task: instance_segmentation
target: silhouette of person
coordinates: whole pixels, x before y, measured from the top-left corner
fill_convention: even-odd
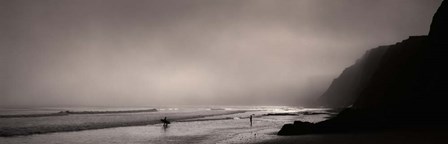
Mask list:
[[[164,132],[166,132],[169,126],[164,124],[162,128]]]
[[[171,123],[167,120],[167,117],[163,117],[165,118],[160,120],[163,122],[163,125],[164,127],[169,126],[167,125]]]
[[[252,121],[253,117],[254,116],[250,115],[250,125],[251,127],[253,122]]]

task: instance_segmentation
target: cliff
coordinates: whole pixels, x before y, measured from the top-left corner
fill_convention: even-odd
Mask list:
[[[353,132],[379,130],[391,128],[439,128],[448,129],[448,118],[442,115],[447,111],[445,98],[448,94],[448,71],[446,67],[448,64],[448,2],[444,0],[433,18],[430,31],[428,36],[415,36],[394,45],[389,46],[384,53],[379,59],[377,66],[373,66],[372,72],[364,72],[360,70],[354,74],[346,73],[364,81],[356,83],[352,82],[347,84],[355,86],[344,91],[353,94],[354,100],[352,107],[344,110],[334,118],[315,124],[299,122],[292,124],[285,125],[278,134],[283,135],[315,133]],[[345,86],[332,86],[336,88]],[[338,84],[335,80],[334,85]],[[338,82],[344,84],[348,83]]]
[[[357,97],[364,88],[364,87],[370,80],[375,69],[377,68],[380,61],[389,46],[382,46],[377,48],[372,49],[366,52],[363,57],[359,59],[356,63],[349,67],[344,70],[338,78],[334,79],[329,87],[325,92],[318,100],[320,104],[326,107],[337,108],[342,108],[347,107],[353,104]]]
[[[447,26],[448,6],[448,2],[444,1],[434,16],[430,31],[428,36],[414,37],[390,47],[383,57],[371,80],[362,91],[353,105],[353,108],[362,111],[374,111],[384,116],[387,120],[401,123],[405,122],[416,123],[432,121],[448,120],[447,118],[434,116],[430,117],[415,117],[416,113],[420,114],[435,115],[445,112],[445,97],[448,93],[448,71],[445,67],[448,63],[448,36]]]

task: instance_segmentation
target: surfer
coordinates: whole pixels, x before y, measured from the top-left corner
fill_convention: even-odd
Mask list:
[[[160,120],[163,122],[163,126],[168,126],[169,123],[170,125],[170,121],[167,120],[167,117],[163,117],[165,118]]]

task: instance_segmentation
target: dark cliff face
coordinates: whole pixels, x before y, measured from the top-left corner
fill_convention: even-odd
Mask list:
[[[436,109],[444,109],[443,97],[448,96],[448,27],[448,2],[444,1],[438,10],[433,19],[429,36],[413,36],[408,39],[394,45],[389,46],[381,50],[373,48],[372,52],[376,51],[381,54],[372,55],[366,54],[362,60],[368,62],[362,63],[358,63],[348,68],[335,80],[327,91],[320,99],[328,106],[335,107],[347,106],[353,104],[353,109],[370,110],[375,110],[393,119],[393,117],[404,119],[412,112],[407,113],[401,111],[423,112],[428,113],[437,111]]]
[[[408,90],[413,91],[415,90],[411,88],[415,82],[411,80],[418,77],[418,73],[422,67],[421,62],[422,61],[421,57],[423,50],[427,45],[427,36],[421,36],[417,37],[411,37],[408,39],[396,44],[389,47],[383,56],[380,62],[378,68],[374,72],[370,81],[366,84],[365,89],[363,89],[354,105],[355,108],[367,109],[372,108],[376,108],[380,107],[386,103],[376,101],[380,99],[396,97],[397,94],[402,95]],[[392,92],[397,91],[401,88],[400,92]]]
[[[369,73],[362,72],[358,70],[355,74],[350,74],[353,68],[346,71],[347,75],[342,74],[333,84],[335,85],[339,83],[346,84],[348,83],[338,82],[349,77],[362,77],[366,75],[371,77],[360,78],[366,80],[361,83],[350,82],[349,84],[354,88],[345,90],[349,93],[354,93],[355,100],[352,107],[344,110],[335,117],[323,122],[315,124],[303,123],[298,122],[294,124],[285,125],[278,134],[282,135],[316,133],[356,132],[363,131],[382,130],[386,128],[438,128],[448,129],[448,117],[444,116],[447,109],[448,85],[448,2],[444,0],[433,18],[430,31],[428,36],[415,36],[394,45],[389,46],[380,57],[376,68]],[[335,88],[348,86],[331,86]]]
[[[443,1],[441,5],[437,11],[433,18],[433,22],[431,24],[429,35],[431,38],[436,44],[436,45],[440,45],[447,46],[448,41],[446,41],[448,38],[448,3],[447,1]]]
[[[428,45],[428,36],[420,36],[418,37],[411,37],[404,41],[390,47],[384,55],[378,67],[373,74],[371,79],[360,93],[353,106],[354,109],[357,109],[369,111],[376,111],[375,113],[383,114],[388,119],[394,119],[399,117],[403,117],[400,119],[409,119],[406,117],[414,117],[414,113],[421,110],[423,111],[422,107],[428,107],[425,105],[433,105],[431,104],[422,102],[423,99],[432,99],[424,91],[422,87],[425,85],[421,76],[424,71],[425,64],[423,60],[424,55],[423,51]]]
[[[424,50],[429,46],[428,36],[414,36],[396,44],[377,48],[370,51],[358,62],[344,71],[338,78],[334,80],[331,86],[321,98],[329,107],[342,107],[352,105],[354,109],[368,110],[369,111],[375,110],[379,112],[384,112],[384,115],[395,115],[400,111],[409,111],[410,108],[422,106],[421,102],[427,94],[424,90],[422,74],[425,70],[425,64],[424,59],[425,55]],[[415,108],[420,110],[422,108]]]
[[[448,96],[448,41],[448,1],[443,1],[441,6],[438,10],[433,18],[429,34],[430,42],[429,47],[425,51],[424,61],[425,65],[422,77],[424,84],[424,90],[428,96],[432,96],[438,99],[434,100],[440,100],[445,101],[444,97]],[[438,103],[442,106],[446,103]]]
[[[415,117],[415,113],[433,115],[444,113],[447,108],[445,108],[446,103],[444,99],[448,94],[448,49],[447,45],[448,39],[447,23],[448,9],[448,2],[444,1],[438,10],[433,19],[429,36],[412,37],[409,39],[390,47],[382,58],[382,61],[364,90],[359,95],[353,106],[356,109],[370,111],[374,111],[390,121],[403,122],[414,122],[448,120],[448,118],[435,116],[431,117]]]
[[[358,60],[355,64],[345,69],[340,76],[333,80],[330,86],[320,98],[319,97],[320,104],[326,107],[337,108],[342,108],[347,107],[353,104],[355,100],[360,93],[365,87],[365,86],[370,80],[375,69],[377,69],[379,63],[384,54],[387,50],[389,46],[380,46],[382,47],[375,48],[366,52],[362,58]]]

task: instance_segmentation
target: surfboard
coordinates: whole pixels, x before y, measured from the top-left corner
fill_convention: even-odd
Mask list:
[[[170,121],[164,119],[160,119],[163,123],[170,124]]]

